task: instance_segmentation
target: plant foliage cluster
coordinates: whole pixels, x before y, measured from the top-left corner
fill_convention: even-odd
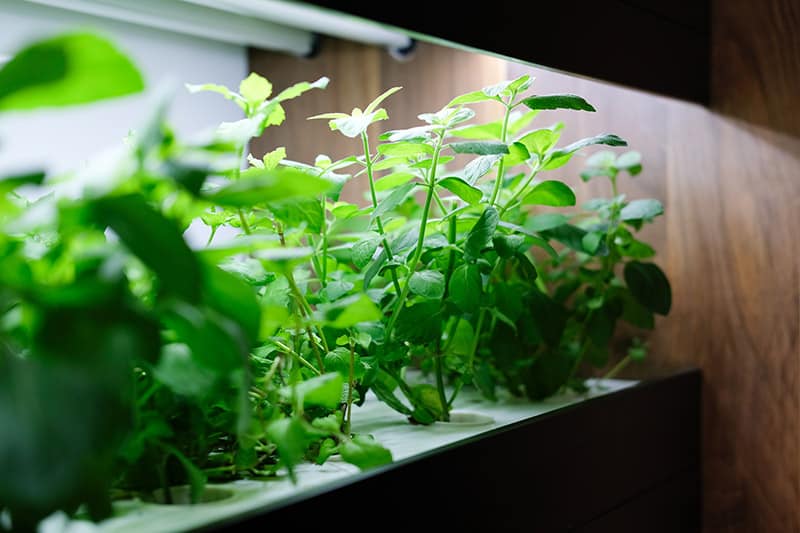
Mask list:
[[[369,138],[369,126],[388,118],[382,103],[400,89],[391,88],[362,109],[318,116],[336,133],[352,139],[355,154],[335,162],[322,154],[310,164],[288,161],[284,147],[256,157],[247,153],[248,142],[285,121],[283,102],[326,87],[327,78],[275,91],[267,79],[252,73],[236,90],[212,84],[187,87],[191,92],[214,91],[241,108],[245,117],[190,140],[179,139],[166,123],[163,107],[126,140],[124,152],[110,163],[57,178],[38,171],[0,179],[0,488],[0,502],[17,528],[29,528],[53,510],[76,511],[81,505],[94,520],[109,516],[111,498],[135,494],[147,498],[158,489],[188,483],[197,498],[208,480],[270,476],[306,460],[321,463],[334,454],[363,469],[391,462],[391,453],[368,435],[352,433],[353,405],[364,402],[369,391],[417,425],[446,421],[460,388],[471,385],[493,400],[501,389],[536,401],[566,388],[582,390],[581,366],[606,367],[618,321],[652,329],[655,315],[669,312],[670,284],[651,259],[655,250],[635,236],[641,227],[663,213],[659,200],[625,198],[617,181],[642,171],[637,152],[595,151],[580,177],[607,180],[612,196],[592,199],[575,212],[575,193],[561,180],[546,178],[587,146],[625,147],[622,138],[608,133],[564,144],[561,125],[531,126],[541,110],[595,111],[587,101],[575,95],[530,95],[531,78],[524,76],[457,97],[440,110],[419,115],[420,124]],[[108,42],[89,34],[73,34],[39,42],[23,50],[0,70],[0,111],[77,104],[141,91],[143,80],[131,62]],[[366,206],[339,200],[343,183],[358,178],[368,185]],[[183,233],[199,220],[212,230],[207,245],[192,249]],[[502,119],[476,124],[473,105],[498,105]],[[644,356],[644,346],[633,342],[622,363]],[[219,228],[233,228],[238,236],[227,240],[217,238]],[[45,184],[53,191],[32,201],[30,192]]]

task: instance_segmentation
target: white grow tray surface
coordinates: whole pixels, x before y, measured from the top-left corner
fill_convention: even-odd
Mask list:
[[[39,533],[76,533],[101,531],[118,533],[163,532],[185,531],[242,514],[274,506],[307,491],[315,492],[346,483],[348,479],[358,477],[358,468],[335,457],[323,465],[303,464],[296,467],[297,483],[293,485],[285,473],[269,480],[241,480],[229,483],[209,485],[232,491],[234,496],[219,501],[192,505],[162,505],[135,500],[115,502],[114,507],[116,516],[97,524],[84,521],[69,520],[62,514],[53,515],[40,524]],[[579,395],[572,393],[559,395],[537,403],[521,399],[510,398],[497,402],[485,401],[476,391],[462,390],[454,406],[455,412],[471,412],[490,416],[494,422],[475,425],[452,423],[438,423],[428,426],[410,425],[405,417],[370,396],[363,406],[353,408],[353,429],[355,433],[370,434],[391,451],[396,462],[461,441],[488,431],[547,413],[592,397],[600,396],[636,385],[637,381],[615,380],[589,380],[589,393]]]

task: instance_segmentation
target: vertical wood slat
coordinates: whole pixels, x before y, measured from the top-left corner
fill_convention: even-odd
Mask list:
[[[326,43],[319,59],[299,60],[262,52],[252,52],[252,68],[269,76],[279,86],[328,74],[333,80],[329,89],[287,105],[288,121],[266,141],[254,143],[254,152],[287,143],[292,158],[311,161],[318,151],[340,156],[358,149],[356,143],[329,132],[325,123],[308,124],[302,119],[310,114],[362,106],[385,88],[400,83],[406,89],[385,104],[392,118],[379,130],[414,125],[417,113],[437,109],[451,97],[527,71],[537,76],[535,88],[538,93],[571,92],[582,95],[597,107],[598,114],[545,112],[536,120],[542,125],[564,120],[563,143],[607,130],[625,137],[643,154],[645,171],[623,185],[630,198],[655,197],[664,200],[666,216],[644,231],[659,253],[656,258],[673,283],[674,309],[650,337],[651,355],[646,365],[630,369],[633,377],[654,376],[689,364],[704,369],[704,529],[711,533],[800,532],[800,235],[800,103],[800,42],[794,29],[800,26],[800,4],[792,0],[714,2],[712,109],[482,56],[424,45],[410,62],[398,63],[380,50],[334,41]],[[592,194],[610,194],[602,182],[583,184],[576,178],[583,158],[550,175],[575,187],[580,201]],[[354,180],[346,197],[362,201],[363,181]]]

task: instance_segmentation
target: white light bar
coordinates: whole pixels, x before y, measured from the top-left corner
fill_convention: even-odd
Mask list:
[[[314,38],[311,32],[269,21],[255,14],[241,13],[228,9],[220,10],[222,2],[208,2],[206,6],[175,0],[26,0],[30,2],[86,14],[239,45],[289,52],[298,55],[309,55],[314,48]]]
[[[392,51],[400,51],[408,49],[412,44],[412,39],[404,33],[387,29],[377,23],[365,19],[343,14],[300,2],[280,0],[182,0],[185,2],[227,11],[245,16],[256,17],[283,25],[363,43],[385,46]]]

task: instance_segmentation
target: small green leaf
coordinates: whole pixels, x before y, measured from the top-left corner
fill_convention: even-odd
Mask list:
[[[141,92],[144,88],[144,83],[141,75],[130,59],[122,53],[108,40],[88,33],[74,33],[39,41],[17,52],[0,70],[0,110],[23,110],[44,107],[63,106],[86,103]]]
[[[379,153],[385,156],[413,158],[417,158],[433,154],[433,148],[429,145],[425,143],[419,143],[404,141],[399,142],[382,144],[377,147]]]
[[[624,221],[642,219],[648,220],[663,214],[663,206],[658,200],[652,199],[640,199],[629,202],[620,212],[620,219]]]
[[[282,388],[280,392],[282,396],[288,399],[295,397],[302,402],[304,406],[317,406],[332,409],[336,408],[340,403],[344,382],[342,375],[337,372],[332,372],[304,380],[293,385],[289,385]]]
[[[505,235],[497,233],[493,238],[493,247],[499,256],[506,259],[515,255],[520,251],[524,244],[524,238],[520,235]]]
[[[532,110],[544,110],[567,109],[588,111],[593,112],[597,110],[581,97],[570,94],[553,94],[549,95],[534,96],[524,99],[522,103]]]
[[[409,281],[409,287],[412,292],[431,299],[440,299],[444,293],[444,278],[443,274],[437,271],[428,270],[424,270],[413,273]]]
[[[496,101],[500,100],[495,96],[488,95],[482,90],[475,91],[461,95],[455,98],[448,103],[447,107],[454,107],[466,104],[475,103],[491,100]]]
[[[349,303],[330,325],[335,328],[340,329],[346,329],[354,326],[359,323],[380,320],[382,314],[376,306],[365,294],[361,294],[351,303]]]
[[[502,134],[502,123],[498,121],[483,124],[466,126],[449,131],[448,134],[451,136],[467,139],[480,140],[491,140],[500,141]]]
[[[525,145],[519,142],[513,142],[509,147],[509,154],[503,157],[504,164],[507,169],[526,161],[530,160],[531,155]]]
[[[536,215],[527,220],[524,225],[527,230],[534,232],[540,232],[560,226],[568,222],[568,217],[559,213],[541,213],[543,214]]]
[[[313,89],[325,89],[329,83],[329,79],[326,77],[322,77],[312,83],[306,82],[299,82],[285,89],[275,97],[273,101],[280,102],[295,98],[307,91]]]
[[[506,154],[510,152],[507,145],[501,142],[483,141],[466,141],[464,142],[460,142],[452,143],[449,145],[455,153],[461,153],[483,155],[491,155]]]
[[[449,283],[449,298],[463,311],[469,313],[473,313],[477,311],[480,305],[480,301],[482,289],[482,282],[478,266],[474,264],[461,264],[454,270]]]
[[[601,134],[596,136],[582,139],[560,149],[553,151],[550,156],[551,160],[560,158],[573,153],[587,146],[593,145],[626,146],[628,142],[614,134]]]
[[[358,467],[359,469],[364,470],[391,463],[393,459],[391,452],[373,439],[372,437],[363,435],[355,435],[352,439],[348,439],[341,443],[339,450],[342,457],[345,461]]]
[[[497,211],[492,207],[488,207],[468,233],[464,246],[464,256],[467,261],[474,261],[480,256],[481,252],[491,241],[499,221],[499,217]]]
[[[498,155],[489,155],[485,156],[479,156],[468,163],[465,167],[463,176],[465,181],[470,185],[474,185],[479,178],[490,172],[494,164],[500,160],[502,156]]]
[[[479,204],[483,196],[483,192],[479,189],[470,185],[459,177],[448,177],[439,181],[437,185],[448,190],[469,204],[474,205]]]
[[[518,140],[527,148],[529,152],[537,154],[541,157],[553,147],[558,141],[560,137],[560,132],[549,128],[546,128],[530,132]]]
[[[372,101],[364,110],[364,114],[369,114],[376,110],[381,103],[387,98],[403,88],[399,86],[391,88],[387,90]]]
[[[241,173],[241,179],[217,190],[206,196],[208,200],[219,205],[238,207],[245,207],[299,197],[317,197],[331,189],[331,184],[325,180],[297,169],[286,167],[281,167],[273,170],[251,168]]]
[[[416,177],[413,173],[407,172],[396,172],[387,175],[375,182],[375,191],[382,191],[389,190],[407,183],[415,179]]]
[[[636,261],[632,261],[625,264],[624,273],[625,282],[634,298],[642,305],[649,310],[662,315],[668,314],[671,307],[671,289],[668,279],[660,268],[653,263],[647,263]]]
[[[329,301],[334,301],[344,296],[354,288],[354,284],[350,282],[334,280],[329,282],[322,290]]]
[[[414,142],[425,142],[431,139],[431,131],[433,131],[434,127],[429,125],[399,130],[393,130],[385,132],[379,136],[379,140],[393,142],[405,141]]]
[[[265,78],[253,72],[248,75],[240,84],[239,89],[240,94],[252,109],[254,109],[272,94],[272,84]]]
[[[553,180],[548,180],[538,184],[522,200],[522,205],[541,205],[561,207],[575,205],[576,199],[575,195],[571,188],[562,182]]]
[[[373,236],[362,240],[354,244],[351,250],[351,259],[358,268],[364,268],[372,259],[378,246],[381,241],[381,237]]]
[[[378,205],[374,210],[370,218],[370,222],[374,221],[392,210],[405,200],[406,196],[414,189],[415,185],[414,183],[406,183],[392,191],[387,197],[380,201]]]
[[[618,169],[627,171],[632,175],[638,174],[641,170],[641,153],[634,151],[630,151],[619,155],[616,159],[614,166]]]
[[[283,418],[271,422],[267,427],[265,432],[268,439],[276,445],[281,461],[287,466],[291,480],[295,481],[294,466],[301,461],[309,445],[325,434],[313,428],[303,420],[296,418]]]

